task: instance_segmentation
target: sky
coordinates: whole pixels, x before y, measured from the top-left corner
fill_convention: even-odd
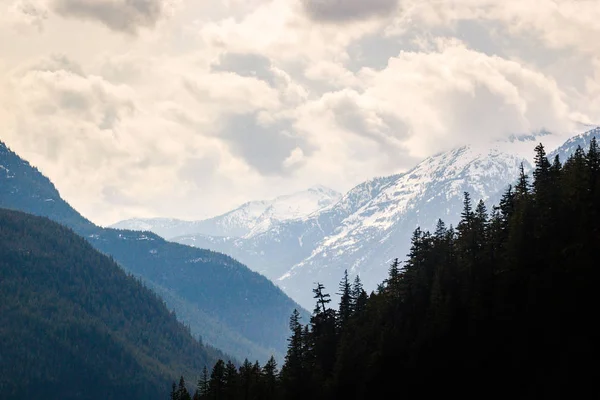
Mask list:
[[[585,124],[600,124],[600,0],[65,0],[0,0],[0,139],[46,174],[70,203],[84,215],[102,226],[130,217],[172,217],[194,220],[222,213],[248,200],[271,198],[320,184],[343,192],[366,179],[405,171],[427,156],[467,143],[544,130],[566,134]]]

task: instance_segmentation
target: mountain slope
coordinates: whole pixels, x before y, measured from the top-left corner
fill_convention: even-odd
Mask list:
[[[205,365],[211,366],[223,354],[198,342],[165,306],[161,299],[132,277],[128,276],[116,263],[100,253],[69,229],[47,219],[0,208],[0,397],[5,400],[38,398],[63,400],[76,399],[121,399],[138,398],[157,399],[166,398],[170,381],[183,372],[197,377]]]
[[[190,234],[198,234],[222,237],[250,237],[265,231],[278,224],[286,221],[304,217],[336,203],[342,195],[330,189],[320,186],[316,186],[304,191],[278,197],[272,200],[258,201],[249,202],[225,214],[205,220],[197,221],[186,221],[164,218],[138,219],[132,219],[119,222],[111,226],[112,228],[148,231],[153,232],[167,239]]]
[[[205,341],[239,358],[247,357],[264,360],[273,353],[280,357],[285,348],[288,331],[288,320],[292,310],[298,306],[270,281],[226,255],[169,242],[150,232],[135,232],[100,228],[85,219],[64,201],[50,181],[0,142],[0,207],[18,210],[47,217],[70,227],[83,236],[98,250],[113,257],[124,269],[143,279],[146,284],[163,296],[169,307],[177,312],[179,318],[189,324],[194,334],[202,336]]]
[[[372,289],[386,277],[388,263],[395,257],[404,258],[409,249],[410,236],[418,225],[431,230],[440,217],[450,224],[458,222],[464,190],[470,192],[474,200],[496,200],[498,195],[516,179],[521,161],[528,170],[533,149],[539,137],[527,136],[490,144],[466,146],[428,158],[406,173],[371,180],[359,185],[350,191],[335,205],[303,219],[286,222],[251,238],[212,238],[201,235],[190,235],[174,238],[177,242],[226,252],[274,280],[290,295],[305,307],[313,306],[310,291],[315,282],[322,282],[333,293],[345,268],[352,274],[360,274],[367,289]]]
[[[575,151],[579,145],[584,151],[588,150],[592,138],[596,137],[597,139],[600,138],[600,127],[597,127],[588,131],[570,138],[564,143],[556,149],[548,154],[549,160],[552,161],[555,156],[558,155],[560,160],[564,163]]]

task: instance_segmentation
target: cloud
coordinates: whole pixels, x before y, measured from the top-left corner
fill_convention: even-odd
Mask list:
[[[41,169],[57,184],[63,195],[87,216],[102,224],[133,216],[164,216],[190,219],[223,212],[243,202],[295,191],[319,183],[343,191],[366,179],[403,171],[430,154],[466,143],[541,129],[569,132],[575,122],[598,123],[597,110],[600,105],[599,42],[589,39],[599,35],[600,7],[597,1],[531,0],[400,0],[396,2],[354,1],[316,3],[299,0],[217,0],[169,2],[154,0],[0,0],[0,43],[0,137]],[[181,12],[168,11],[177,2]],[[157,25],[150,35],[143,31]]]
[[[436,27],[453,27],[460,21],[477,21],[493,26],[500,22],[502,29],[508,34],[525,38],[533,35],[547,46],[555,48],[568,47],[575,47],[582,51],[597,52],[599,47],[597,41],[587,40],[600,32],[600,6],[596,0],[506,0],[502,1],[490,0],[449,0],[441,2],[437,0],[401,0],[402,12],[395,16],[395,21],[388,29],[388,33],[405,33],[420,27],[426,30]]]
[[[172,0],[53,0],[52,6],[55,11],[63,16],[87,19],[99,22],[116,31],[128,33],[135,33],[141,28],[152,28],[162,19],[171,15],[175,2]]]
[[[501,138],[511,132],[530,132],[544,128],[560,131],[570,130],[570,108],[566,101],[567,96],[552,78],[518,63],[495,56],[489,56],[470,49],[458,40],[437,40],[437,50],[404,52],[397,57],[391,58],[386,68],[381,71],[364,71],[368,87],[364,95],[376,100],[382,108],[391,112],[407,124],[414,133],[406,143],[414,153],[424,155],[434,150],[441,150],[456,143],[481,139]]]
[[[41,32],[43,29],[45,21],[49,18],[49,12],[44,2],[35,2],[31,0],[18,0],[12,4],[8,11],[8,15],[4,17],[14,29],[20,32],[25,32],[33,28],[36,32]]]
[[[398,5],[398,0],[302,0],[303,7],[310,18],[316,21],[323,22],[345,22],[359,20],[379,16],[385,16],[394,11]]]
[[[295,133],[290,120],[261,120],[258,115],[252,114],[248,115],[231,115],[224,117],[224,127],[221,131],[221,135],[227,142],[234,153],[241,157],[251,166],[263,175],[284,174],[293,168],[297,166],[301,156],[310,155],[312,149],[305,139]]]
[[[380,30],[382,22],[378,21],[366,20],[347,25],[327,24],[316,24],[303,10],[303,2],[282,0],[268,2],[239,18],[230,17],[201,24],[198,28],[198,35],[204,44],[215,51],[227,51],[237,53],[259,53],[273,60],[288,63],[310,63],[319,61],[347,59],[346,49],[355,39]]]
[[[385,153],[390,152],[395,154],[402,145],[402,140],[406,139],[409,133],[407,125],[401,120],[397,118],[396,114],[379,108],[376,99],[371,99],[367,96],[362,95],[357,92],[349,90],[343,90],[336,93],[327,95],[323,98],[333,113],[335,121],[340,127],[348,131],[377,142],[381,147],[381,151]]]
[[[275,85],[276,76],[274,74],[271,70],[271,63],[268,58],[259,54],[229,53],[225,53],[221,55],[219,62],[212,65],[212,71],[232,72],[245,77],[254,77],[264,81],[273,86]]]
[[[30,66],[17,73],[19,80],[19,88],[27,94],[24,98],[25,105],[40,118],[52,118],[60,114],[73,119],[81,119],[101,130],[108,130],[113,129],[118,121],[125,116],[131,116],[135,111],[135,107],[130,89],[123,86],[115,86],[96,76],[85,76],[80,66],[63,56],[56,56]]]

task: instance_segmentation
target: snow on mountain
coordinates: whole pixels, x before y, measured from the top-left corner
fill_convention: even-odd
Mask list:
[[[211,238],[204,235],[190,235],[174,238],[178,242],[223,252],[231,255],[273,280],[305,307],[312,307],[311,288],[315,282],[321,282],[334,291],[345,268],[351,275],[360,274],[367,288],[372,289],[385,278],[390,260],[396,257],[403,259],[407,253],[412,232],[417,226],[432,229],[439,217],[449,223],[457,223],[462,207],[463,192],[470,192],[475,202],[481,199],[495,201],[500,193],[516,179],[521,161],[528,170],[539,135],[512,138],[491,144],[465,146],[428,158],[406,173],[372,179],[357,186],[344,195],[336,204],[300,219],[286,221],[250,237],[238,238]]]
[[[469,192],[474,203],[482,198],[491,209],[508,186],[516,181],[521,162],[527,172],[531,171],[535,147],[540,141],[550,148],[562,138],[543,132],[535,135],[513,136],[506,140],[483,144],[472,144],[427,158],[411,170],[405,173],[370,180],[359,185],[347,193],[334,205],[300,219],[286,221],[250,237],[240,238],[217,238],[200,235],[187,235],[173,240],[186,244],[225,252],[273,280],[305,308],[313,307],[311,289],[316,282],[323,283],[333,295],[345,268],[352,275],[359,274],[366,288],[371,290],[386,277],[388,266],[393,258],[404,259],[409,250],[411,234],[417,226],[431,231],[440,217],[449,225],[459,222],[464,192]],[[579,145],[587,147],[594,132],[600,134],[599,129],[573,138],[558,149],[563,161]]]
[[[204,236],[229,237],[252,237],[268,230],[274,226],[288,220],[301,218],[335,204],[340,198],[341,194],[331,189],[321,186],[315,186],[307,190],[269,200],[248,202],[225,214],[209,219],[198,221],[185,221],[174,219],[161,218],[143,219],[132,219],[119,222],[110,227],[120,229],[140,230],[151,231],[166,238],[172,238],[184,235],[196,234]]]
[[[387,267],[392,259],[396,257],[403,259],[408,252],[410,244],[410,237],[415,228],[432,229],[439,218],[450,224],[456,224],[459,220],[464,192],[469,192],[475,202],[481,199],[489,203],[495,202],[495,197],[516,179],[521,162],[530,169],[529,161],[521,155],[506,151],[511,143],[500,143],[488,149],[465,146],[427,159],[408,172],[394,177],[390,182],[373,196],[371,200],[344,219],[340,225],[317,244],[309,257],[297,263],[286,273],[277,279],[281,287],[303,304],[308,305],[311,300],[307,290],[313,282],[321,282],[333,289],[346,268],[351,275],[360,274],[367,288],[372,289],[386,277]]]
[[[600,127],[596,127],[586,132],[575,136],[574,136],[569,139],[562,145],[558,148],[550,153],[549,157],[551,161],[554,156],[558,155],[560,160],[563,162],[567,160],[569,156],[574,153],[578,146],[580,146],[586,151],[588,150],[590,143],[591,139],[595,136],[597,140],[600,140]]]

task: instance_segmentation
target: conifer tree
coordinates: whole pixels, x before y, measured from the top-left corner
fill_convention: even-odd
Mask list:
[[[206,366],[204,366],[202,372],[202,373],[197,385],[196,396],[194,396],[198,399],[206,399],[208,398],[209,388],[209,379],[208,370]]]
[[[307,381],[306,382],[305,357],[305,338],[304,329],[300,322],[300,314],[296,308],[291,315],[289,324],[291,335],[288,341],[288,347],[284,365],[281,372],[281,378],[283,386],[285,390],[284,394],[286,399],[303,399],[305,394]]]
[[[253,381],[253,367],[249,360],[245,359],[242,365],[240,366],[239,371],[240,382],[241,396],[242,399],[247,400],[251,397],[251,393]]]
[[[463,197],[463,210],[461,214],[461,222],[462,222],[468,225],[472,222],[474,216],[472,207],[472,203],[470,195],[468,192],[464,192]]]
[[[177,388],[177,384],[174,382],[172,382],[172,388],[170,394],[170,400],[179,400],[179,394]]]
[[[482,241],[486,238],[484,237],[488,221],[488,216],[487,209],[483,200],[480,200],[476,208],[475,215],[474,219],[476,224],[476,233],[478,236],[478,240]]]
[[[361,281],[359,275],[357,275],[353,283],[351,296],[352,300],[352,308],[353,314],[359,314],[363,310],[366,305],[367,299],[367,295],[363,288],[362,282]]]
[[[339,285],[339,291],[340,299],[338,315],[338,328],[340,331],[345,328],[352,314],[352,299],[351,286],[350,282],[348,278],[348,273],[345,269],[343,277]]]
[[[335,356],[337,345],[337,324],[335,311],[326,306],[331,301],[329,294],[324,292],[325,288],[322,284],[318,283],[314,291],[316,303],[315,309],[310,321],[310,331],[309,338],[313,356],[311,369],[312,375],[311,380],[313,385],[320,386],[332,376],[335,363]],[[312,393],[313,398],[317,393]]]
[[[548,160],[546,154],[543,144],[539,144],[535,149],[535,168],[533,174],[535,187],[539,187],[541,185],[545,184],[550,174],[551,165]]]
[[[445,223],[440,219],[439,218],[436,224],[436,227],[434,235],[437,240],[442,240],[445,236],[447,232],[447,229]]]
[[[212,369],[209,385],[209,398],[215,400],[221,400],[225,399],[225,389],[226,385],[225,376],[225,362],[219,359]]]
[[[278,374],[277,363],[274,357],[272,355],[271,357],[264,366],[262,370],[262,379],[263,383],[262,398],[265,400],[273,400],[277,398],[278,392]]]
[[[529,194],[529,180],[527,175],[524,170],[524,166],[521,162],[519,172],[519,177],[517,185],[515,187],[515,194],[517,199],[521,199],[525,197]]]
[[[230,400],[235,400],[238,396],[239,378],[237,369],[233,362],[229,360],[225,365],[224,378],[224,387],[223,391],[225,399]]]
[[[191,400],[191,397],[187,389],[184,378],[185,377],[181,376],[177,390],[177,396],[178,400]]]
[[[331,302],[330,294],[324,292],[324,287],[321,283],[317,283],[317,287],[313,289],[314,298],[317,299],[316,306],[314,313],[317,314],[322,313],[326,313],[327,309],[327,304]]]

